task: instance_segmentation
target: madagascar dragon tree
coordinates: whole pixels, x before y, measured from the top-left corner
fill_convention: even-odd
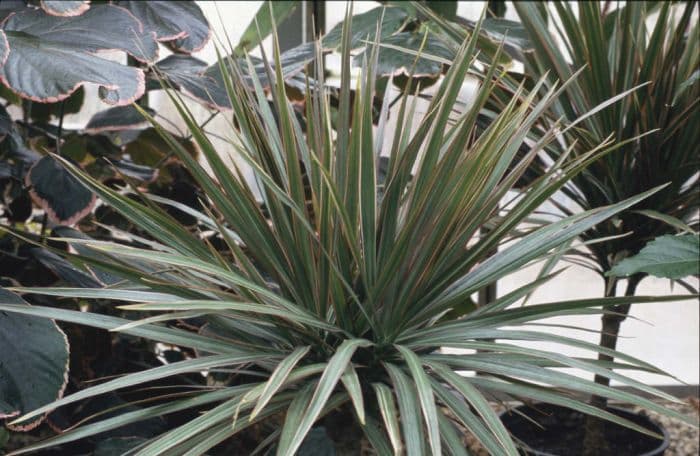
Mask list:
[[[567,153],[576,156],[607,137],[623,143],[620,148],[602,157],[564,186],[561,192],[576,208],[551,200],[564,215],[618,201],[660,185],[666,186],[653,196],[583,233],[580,238],[587,243],[596,238],[607,239],[574,251],[571,259],[598,272],[603,280],[605,296],[616,296],[618,286],[627,276],[624,295],[633,297],[639,284],[649,273],[670,278],[694,292],[684,277],[697,274],[699,190],[698,183],[699,158],[696,152],[700,134],[696,126],[700,120],[700,56],[694,46],[700,39],[697,22],[698,3],[632,2],[617,6],[612,2],[583,2],[573,5],[568,2],[513,2],[521,23],[503,21],[504,36],[518,37],[515,56],[524,63],[524,74],[509,70],[482,113],[489,120],[505,106],[521,85],[531,91],[535,81],[545,78],[545,87],[550,87],[558,81],[575,78],[540,123],[533,126],[528,138],[535,143],[553,122],[570,123],[586,112],[591,113],[576,127],[565,131],[562,141],[544,149],[543,154],[555,161]],[[620,327],[630,309],[630,304],[623,304],[603,315],[600,346],[615,349]],[[458,42],[470,33],[470,28],[461,27],[415,1],[414,7],[433,22],[447,41]],[[587,453],[601,452],[600,421],[590,417],[587,423]],[[605,99],[635,88],[633,94],[620,103],[590,112]],[[607,406],[607,399],[593,394],[591,404],[603,408]],[[609,377],[597,374],[596,383],[609,385]],[[659,14],[652,28],[646,25],[653,13]],[[609,355],[600,354],[601,361],[613,361]],[[532,167],[534,174],[541,173],[543,169]]]
[[[575,176],[561,191],[580,208],[586,209],[612,203],[660,185],[666,186],[653,196],[582,234],[581,239],[610,238],[606,241],[589,245],[588,252],[578,252],[605,280],[605,296],[614,296],[623,271],[615,268],[623,259],[636,255],[651,241],[660,236],[676,234],[679,229],[690,232],[690,243],[697,242],[697,213],[699,205],[697,144],[700,140],[700,85],[698,81],[700,56],[694,44],[700,41],[697,19],[698,2],[689,2],[675,6],[667,2],[654,6],[647,2],[629,2],[619,8],[611,8],[609,2],[603,7],[597,2],[578,3],[578,16],[569,2],[554,2],[553,7],[561,24],[553,35],[548,33],[547,12],[533,3],[515,2],[515,7],[531,42],[533,52],[525,53],[525,73],[536,79],[547,73],[550,81],[569,78],[576,70],[583,68],[581,74],[552,108],[552,117],[572,120],[607,98],[636,86],[641,86],[632,96],[591,116],[577,129],[569,130],[566,136],[568,144],[574,144],[574,154],[611,135],[618,141],[643,135],[595,162],[584,172]],[[620,327],[630,309],[630,304],[624,304],[603,315],[600,346],[615,349]],[[598,454],[602,443],[600,422],[591,418],[587,423],[586,444],[588,454]],[[626,281],[624,294],[632,297],[647,272],[633,269]],[[650,30],[645,23],[653,9],[659,12],[655,24]],[[599,407],[607,406],[606,398],[594,394],[592,404]],[[596,375],[596,382],[607,385],[610,379],[604,375]],[[564,214],[572,214],[571,210],[563,205],[557,205]],[[613,360],[610,356],[601,353],[600,360]]]

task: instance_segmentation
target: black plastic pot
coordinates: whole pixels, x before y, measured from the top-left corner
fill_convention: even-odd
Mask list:
[[[547,404],[537,404],[533,407],[527,406],[520,406],[515,409],[536,422],[539,426],[521,415],[512,411],[502,413],[500,417],[505,426],[511,433],[514,438],[524,444],[529,449],[522,454],[537,456],[580,456],[584,433],[586,415],[563,407]],[[669,445],[669,436],[665,429],[652,421],[646,416],[615,408],[607,408],[611,412],[665,437],[663,441],[610,422],[605,422],[605,436],[610,449],[609,456],[662,456]]]

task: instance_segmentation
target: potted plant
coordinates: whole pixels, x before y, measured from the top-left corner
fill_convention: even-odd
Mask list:
[[[546,404],[539,404],[535,407],[518,407],[521,414],[505,413],[501,415],[503,422],[514,437],[528,444],[530,453],[538,455],[568,454],[582,451],[582,433],[571,432],[571,426],[577,426],[585,430],[585,417],[573,411]],[[700,272],[700,239],[697,232],[693,232],[688,228],[683,228],[689,231],[679,235],[664,235],[650,242],[636,255],[623,259],[612,268],[610,275],[624,277],[642,274],[679,281],[691,276],[697,276]],[[627,429],[606,422],[603,433],[604,439],[608,442],[605,451],[609,453],[624,454],[662,455],[670,445],[669,432],[645,415],[614,407],[607,407],[613,412],[655,431],[665,437],[661,442],[638,434],[631,438]],[[600,444],[587,451],[600,451]]]
[[[108,286],[88,288],[13,288],[8,291],[35,295],[123,301],[122,307],[145,315],[134,320],[55,307],[29,306],[3,297],[0,311],[78,323],[157,341],[182,353],[182,360],[105,381],[11,418],[15,426],[53,409],[123,388],[148,387],[154,381],[191,372],[192,389],[172,394],[166,389],[143,403],[134,403],[12,454],[18,454],[58,445],[63,446],[143,420],[192,409],[191,417],[151,436],[120,441],[121,451],[142,454],[319,454],[361,454],[363,442],[376,454],[467,454],[461,436],[470,431],[492,454],[518,455],[517,447],[488,403],[488,393],[502,393],[563,405],[650,434],[648,429],[564,394],[561,389],[625,400],[686,421],[692,421],[645,398],[555,370],[560,367],[575,367],[616,379],[643,392],[670,399],[669,395],[613,371],[611,367],[659,371],[641,360],[577,339],[517,327],[552,315],[600,312],[611,306],[680,298],[628,296],[575,300],[524,307],[509,307],[556,273],[532,282],[482,308],[470,307],[469,296],[491,282],[540,259],[583,232],[657,192],[657,188],[614,204],[589,210],[524,234],[514,230],[531,212],[599,156],[620,145],[605,141],[592,147],[587,155],[559,162],[527,188],[509,210],[493,215],[502,196],[511,188],[537,154],[557,137],[554,126],[517,165],[512,162],[530,129],[561,94],[555,87],[535,103],[534,96],[516,97],[476,139],[476,117],[499,80],[497,66],[492,66],[471,109],[454,119],[452,110],[476,51],[476,34],[464,42],[416,131],[408,127],[417,114],[404,93],[395,131],[386,131],[387,99],[376,131],[371,127],[377,47],[366,57],[353,101],[350,96],[350,14],[342,36],[342,70],[337,122],[332,123],[320,59],[316,59],[318,80],[306,86],[305,133],[288,101],[278,51],[266,72],[272,88],[267,96],[249,59],[222,58],[221,74],[234,115],[228,133],[241,161],[224,161],[192,116],[178,93],[169,92],[214,176],[144,111],[204,191],[201,211],[133,189],[111,189],[62,159],[69,172],[144,233],[120,232],[122,242],[92,240],[78,232],[63,231],[59,240],[72,248],[54,250],[79,270],[116,279]],[[554,351],[523,348],[517,341],[547,341],[615,356],[619,362],[602,362],[593,357],[571,358]],[[378,179],[379,146],[386,135],[393,137],[386,177]],[[169,215],[165,207],[174,207],[198,219],[197,229],[187,229]],[[441,347],[480,349],[465,356],[439,353]],[[253,169],[254,181],[244,180],[241,162]],[[506,241],[514,243],[492,255],[493,247]],[[480,372],[478,377],[463,377],[459,371]],[[476,236],[487,223],[491,228],[486,235]]]
[[[572,120],[609,97],[633,87],[641,87],[619,104],[611,105],[589,117],[577,128],[566,132],[566,145],[574,144],[571,153],[577,155],[594,143],[612,135],[617,142],[642,134],[644,135],[596,161],[562,187],[561,193],[580,208],[586,209],[612,203],[660,185],[667,185],[652,197],[595,226],[580,236],[584,241],[607,238],[575,253],[583,263],[601,275],[606,296],[615,296],[625,276],[624,296],[634,296],[638,285],[649,272],[676,280],[692,292],[698,292],[682,280],[687,275],[697,275],[696,250],[700,194],[697,189],[699,163],[695,151],[700,135],[696,127],[700,119],[698,72],[700,61],[692,43],[700,38],[697,22],[692,20],[696,3],[679,5],[632,2],[614,7],[612,3],[580,3],[577,16],[572,4],[556,1],[553,5],[559,25],[549,34],[547,9],[533,3],[514,3],[529,42],[529,52],[524,52],[525,74],[535,81],[547,74],[550,84],[569,77],[581,67],[581,73],[550,110],[550,118]],[[582,427],[580,422],[574,426],[583,431],[582,454],[619,454],[607,436],[619,430],[589,416]],[[639,254],[646,244],[658,237],[667,256],[685,256],[685,269],[661,264],[664,256],[657,256],[654,267],[633,267],[624,259]],[[615,349],[621,323],[629,312],[630,304],[613,307],[602,316],[600,347]],[[618,432],[615,438],[622,446],[639,439],[636,435]],[[608,399],[593,394],[590,405],[605,409]],[[595,383],[608,386],[610,377],[596,374]],[[566,152],[562,148],[546,151],[554,159]],[[574,213],[570,208],[553,201],[566,216]],[[646,26],[652,12],[659,14],[650,30]],[[613,357],[601,352],[600,361],[613,361]],[[679,231],[688,233],[682,238],[668,238]]]

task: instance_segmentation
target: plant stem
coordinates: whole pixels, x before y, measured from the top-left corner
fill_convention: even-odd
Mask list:
[[[56,155],[60,155],[60,150],[62,133],[65,110],[65,100],[61,101],[59,109],[59,121],[57,130],[56,141]]]
[[[499,0],[492,0],[487,2],[487,7],[489,12],[492,17],[501,18],[505,16],[506,9],[506,5],[505,1]]]
[[[616,347],[621,323],[625,320],[629,312],[630,304],[625,304],[612,307],[612,313],[607,313],[602,316],[602,330],[599,345],[614,350]],[[628,280],[625,292],[625,296],[634,296],[637,287],[643,276],[639,274],[631,276]],[[591,400],[591,404],[603,408],[607,406],[607,398],[594,395]],[[610,378],[600,375],[595,375],[595,382],[609,387],[610,382]],[[613,361],[613,357],[603,354],[599,354],[598,359],[602,361]]]
[[[488,284],[478,291],[478,299],[477,306],[482,307],[496,300],[497,298],[497,282],[493,282]],[[487,237],[491,229],[483,226],[480,230],[480,237]],[[488,253],[489,257],[498,253],[498,247],[496,247]],[[499,210],[500,205],[495,208],[493,215],[497,215]]]
[[[630,304],[624,304],[615,306],[602,316],[602,327],[599,345],[612,350],[616,348],[621,323],[625,320],[629,312]],[[593,416],[587,416],[585,423],[585,432],[583,446],[583,456],[590,456],[606,454],[607,444],[604,434],[605,421]],[[635,274],[628,279],[624,296],[634,296],[638,285],[645,276],[642,274]],[[606,297],[616,296],[616,277],[606,278]],[[608,406],[607,398],[593,394],[589,403],[596,407],[604,409]],[[601,385],[609,386],[610,380],[607,376],[595,374],[595,382]],[[614,357],[599,353],[598,357],[599,361],[613,361]]]
[[[23,100],[22,105],[23,103],[23,125],[28,125],[31,117],[32,104],[32,100]],[[23,139],[26,143],[27,137],[27,130],[28,129],[24,128],[22,134]]]
[[[44,213],[42,217],[40,236],[40,240],[41,244],[45,245],[46,243],[46,238],[45,233],[46,235],[46,229],[48,220],[46,211]]]
[[[63,124],[65,111],[65,100],[60,102],[59,113],[59,119],[56,137],[55,144],[56,151],[56,155],[60,156],[61,139],[62,135]],[[41,231],[40,236],[42,244],[46,244],[46,231],[48,219],[46,211],[43,215],[42,220]]]

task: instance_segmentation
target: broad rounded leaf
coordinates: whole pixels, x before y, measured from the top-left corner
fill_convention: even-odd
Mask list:
[[[202,50],[211,38],[211,29],[207,28],[206,35],[203,28],[199,28],[194,31],[197,32],[184,37],[166,43],[172,51],[189,54]],[[206,21],[202,13],[202,21]]]
[[[84,103],[85,95],[84,87],[80,87],[60,103],[34,103],[29,113],[32,121],[41,124],[48,124],[52,118],[57,118],[62,115],[74,114],[79,113]]]
[[[220,71],[214,72],[214,65],[208,69],[206,63],[194,57],[174,54],[162,60],[156,64],[157,68],[167,77],[170,82],[183,91],[191,95],[209,107],[215,109],[232,109],[225,87],[220,78]]]
[[[19,190],[19,194],[13,195],[12,200],[6,201],[6,207],[3,214],[7,219],[8,221],[16,223],[23,223],[30,218],[33,209],[31,199],[27,191],[25,190]],[[15,190],[20,184],[11,184],[10,187],[11,191]],[[0,170],[0,177],[3,174]]]
[[[0,388],[0,418],[7,418],[26,413],[61,398],[67,382],[69,355],[67,338],[53,320],[7,312],[0,312]],[[0,287],[0,301],[7,304],[15,304],[28,305],[22,298]],[[14,426],[7,426],[15,430],[29,430],[39,425],[45,417],[40,416]]]
[[[378,7],[366,12],[352,16],[351,35],[351,48],[354,49],[365,45],[364,40],[374,41],[375,40],[377,24],[381,20],[380,38],[382,42],[388,37],[399,31],[403,26],[410,16],[402,8],[392,7]],[[322,39],[322,44],[324,49],[334,50],[341,45],[342,31],[342,22],[328,32]]]
[[[406,32],[402,32],[384,39],[381,44],[393,47],[380,47],[378,57],[377,74],[382,76],[402,74],[409,75],[413,71],[414,77],[436,77],[441,73],[443,64],[439,60],[451,61],[455,57],[454,52],[430,34],[423,45],[423,35]],[[357,56],[354,63],[360,65],[363,53]],[[416,61],[416,54],[419,50],[422,56]]]
[[[446,19],[453,21],[457,18],[457,1],[448,1],[442,0],[440,1],[429,1],[425,2],[427,6]]]
[[[494,17],[484,18],[481,27],[482,35],[486,37],[496,45],[502,41],[505,53],[514,58],[523,61],[524,57],[524,53],[533,51],[533,45],[522,23],[501,18]],[[473,28],[477,23],[467,20],[467,24]],[[485,43],[482,39],[481,44]]]
[[[43,10],[47,13],[54,16],[60,16],[64,17],[81,15],[90,8],[89,2],[84,0],[41,0],[40,5]]]
[[[8,178],[13,176],[13,166],[10,164],[6,162],[2,161],[0,161],[0,179],[3,179]]]
[[[277,1],[271,2],[267,0],[262,3],[255,16],[248,25],[241,37],[238,44],[235,49],[235,53],[241,55],[244,51],[253,49],[256,46],[272,33],[272,18],[277,27],[289,17],[296,9],[300,5],[301,1]]]
[[[44,209],[52,220],[58,224],[73,225],[81,219],[91,211],[96,201],[96,196],[69,173],[60,163],[50,156],[45,156],[36,162],[27,174],[26,179],[26,184],[31,187],[30,194],[35,203]]]
[[[0,79],[11,89],[22,97],[41,102],[56,102],[64,99],[85,83],[92,83],[100,85],[100,94],[107,103],[118,105],[127,105],[142,95],[145,88],[145,78],[142,70],[98,57],[94,53],[105,50],[122,50],[142,61],[153,61],[157,56],[157,44],[151,33],[144,32],[142,24],[125,9],[111,5],[98,5],[77,17],[58,17],[46,15],[42,10],[29,10],[10,16],[4,24],[4,32],[9,48],[9,55],[0,71]]]
[[[132,104],[127,106],[117,106],[97,113],[91,118],[85,128],[86,132],[92,134],[107,131],[118,131],[134,129],[146,126],[147,121],[139,111]],[[152,109],[146,108],[152,116],[156,113]]]
[[[72,286],[87,288],[98,288],[103,285],[92,276],[86,272],[78,268],[68,261],[47,249],[36,247],[30,249],[31,254],[48,269],[52,271],[58,277]]]
[[[9,16],[17,12],[25,10],[27,7],[27,2],[22,0],[2,0],[0,3],[0,23],[5,20]]]
[[[207,67],[205,62],[190,56],[178,55],[171,55],[156,64],[157,69],[165,75],[172,84],[194,97],[210,108],[221,110],[231,110],[231,104],[222,77],[220,64],[216,63]],[[314,47],[310,42],[285,51],[281,56],[282,71],[285,79],[287,80],[302,71],[306,65],[315,58]],[[266,67],[260,59],[251,58],[253,62],[256,74],[262,86],[266,88],[269,84]],[[252,83],[247,76],[248,69],[247,62],[241,61],[241,68],[247,81],[252,88]],[[225,60],[225,66],[229,62]],[[275,65],[271,64],[272,69]]]
[[[502,40],[507,44],[523,51],[529,51],[533,49],[533,45],[530,40],[524,27],[520,22],[513,21],[501,18],[491,18],[485,18],[481,26],[484,32],[498,42]]]
[[[210,39],[211,31],[207,21],[198,5],[193,1],[151,1],[128,1],[120,2],[119,5],[124,7],[134,14],[144,25],[145,29],[154,32],[158,41],[173,41],[170,45],[180,52],[191,53],[202,49]]]
[[[609,274],[617,276],[627,276],[639,273],[646,273],[663,278],[676,279],[699,274],[700,262],[700,237],[696,234],[686,234],[681,236],[665,235],[657,238],[649,243],[636,255],[621,261],[613,267]]]
[[[7,152],[8,155],[26,163],[33,163],[39,159],[42,156],[32,149],[26,146],[24,141],[17,129],[13,128],[10,132],[6,134],[6,138],[2,143],[2,150]]]
[[[315,47],[313,43],[305,43],[287,50],[280,55],[280,62],[284,79],[288,80],[302,71],[308,63],[312,61],[316,58]],[[257,61],[253,60],[255,64],[255,71],[260,81],[263,86],[268,86],[267,76],[267,72],[262,61]],[[275,62],[270,62],[270,66],[274,72]],[[243,64],[244,77],[247,72],[247,67]]]
[[[141,131],[135,139],[127,144],[124,149],[124,153],[128,155],[134,163],[141,165],[154,166],[160,163],[165,159],[167,155],[171,155],[173,151],[171,147],[154,128],[149,128]],[[198,150],[193,142],[182,137],[176,137],[176,139],[195,159],[198,155]]]

